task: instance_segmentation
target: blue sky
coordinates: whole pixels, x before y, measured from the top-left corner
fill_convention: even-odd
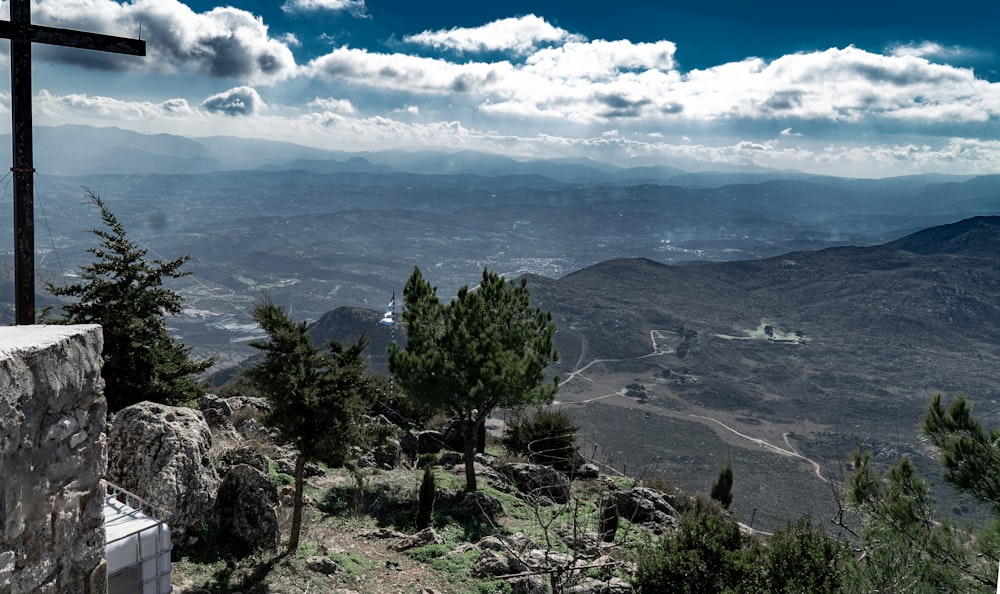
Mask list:
[[[838,3],[716,1],[676,6],[650,1],[588,2],[562,0],[479,3],[360,0],[237,0],[227,5],[201,0],[35,0],[31,12],[35,23],[145,38],[149,49],[146,59],[35,45],[35,124],[75,123],[195,136],[220,134],[277,139],[337,150],[422,149],[494,151],[517,158],[584,157],[620,164],[689,166],[695,161],[794,169],[856,178],[933,172],[977,174],[1000,172],[1000,37],[995,35],[1000,3],[960,0],[947,3],[844,0]],[[1,76],[0,109],[9,113],[9,81]],[[6,67],[6,43],[0,45]]]

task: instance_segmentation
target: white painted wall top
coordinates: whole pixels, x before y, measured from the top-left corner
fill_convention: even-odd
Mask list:
[[[43,349],[58,343],[70,337],[98,326],[96,325],[32,325],[30,326],[16,326],[0,327],[0,359],[5,359],[10,357],[12,353],[30,350]]]

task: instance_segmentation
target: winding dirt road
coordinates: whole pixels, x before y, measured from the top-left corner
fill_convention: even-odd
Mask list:
[[[809,464],[817,478],[828,485],[831,481],[822,475],[822,468],[819,463],[797,452],[788,441],[788,434],[783,435],[787,448],[779,447],[763,439],[751,436],[743,433],[715,418],[702,415],[689,414],[690,417],[712,422],[718,425],[743,439],[759,445],[780,455],[799,459]],[[673,332],[664,330],[650,330],[650,338],[653,348],[651,353],[635,357],[620,359],[595,359],[580,367],[586,353],[586,340],[581,336],[583,343],[576,367],[564,380],[559,383],[560,387],[575,379],[579,378],[590,367],[598,363],[632,361],[662,355],[673,354],[673,350],[661,347],[657,343],[657,337],[663,337],[664,333],[677,334]],[[622,395],[620,391],[576,402],[579,404],[585,404],[613,396]]]

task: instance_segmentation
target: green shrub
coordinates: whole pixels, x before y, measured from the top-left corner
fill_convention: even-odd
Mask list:
[[[576,434],[580,427],[564,412],[548,408],[539,408],[528,414],[518,414],[507,424],[507,432],[502,443],[512,454],[526,457],[530,462],[547,465],[563,471],[572,471],[576,465]]]
[[[830,594],[843,591],[849,549],[831,538],[807,516],[778,530],[767,542],[761,543],[741,535],[737,521],[731,516],[706,507],[700,507],[683,515],[676,531],[666,535],[655,543],[649,543],[640,550],[634,584],[638,593],[787,593]]]
[[[675,532],[665,535],[656,543],[650,543],[639,552],[635,584],[637,592],[662,594],[671,593],[694,593],[722,592],[738,588],[746,572],[743,548],[744,543],[736,520],[727,515],[721,515],[705,509],[683,515]]]
[[[439,459],[438,454],[430,453],[426,453],[417,455],[416,466],[418,468],[426,468],[438,465]]]
[[[405,555],[418,562],[428,564],[433,560],[444,557],[449,554],[450,549],[447,545],[437,544],[430,544],[407,551]]]
[[[762,555],[758,566],[764,578],[763,590],[770,592],[806,592],[818,594],[840,592],[843,584],[844,562],[850,553],[845,546],[834,540],[808,516],[804,516],[794,523],[787,524],[785,528],[777,530],[770,539]]]
[[[294,477],[288,474],[282,473],[277,470],[277,462],[271,461],[268,468],[269,470],[268,474],[271,481],[275,486],[279,491],[281,487],[294,484]]]

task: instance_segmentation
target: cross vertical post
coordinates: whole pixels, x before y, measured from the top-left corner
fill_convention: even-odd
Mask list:
[[[11,38],[10,47],[11,67],[12,151],[12,170],[14,186],[14,228],[15,250],[14,285],[16,325],[29,325],[35,323],[34,284],[34,254],[35,250],[33,206],[33,146],[31,98],[32,91],[31,68],[31,43],[25,31],[30,22],[30,5],[28,0],[10,0],[10,20],[18,35]]]
[[[14,212],[15,266],[15,322],[19,325],[35,324],[34,265],[33,162],[31,56],[32,42],[141,56],[145,56],[145,41],[36,25],[30,23],[30,0],[9,0],[10,21],[0,21],[0,38],[10,38],[12,135],[12,170],[14,186]]]

